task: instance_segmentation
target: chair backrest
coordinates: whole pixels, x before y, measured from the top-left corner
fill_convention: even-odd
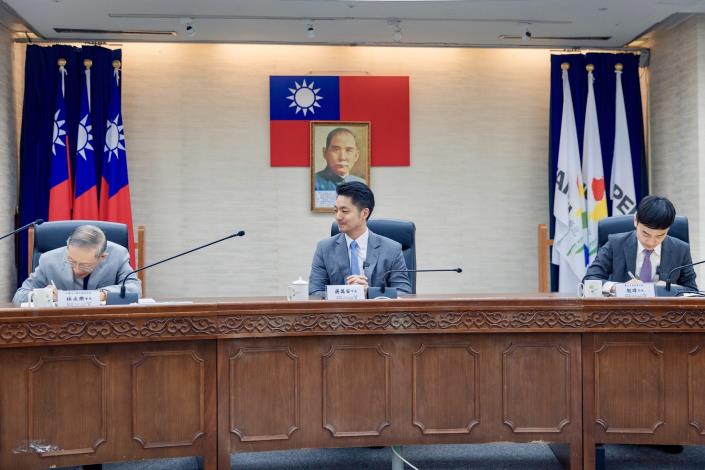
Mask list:
[[[389,238],[401,244],[404,257],[407,269],[413,270],[416,269],[415,238],[415,225],[413,222],[393,219],[370,219],[367,223],[369,229],[376,234]],[[411,283],[412,293],[416,293],[416,277],[415,273],[409,273],[409,279]],[[339,232],[337,223],[334,222],[331,227],[331,236],[337,235]]]
[[[46,222],[34,227],[34,245],[30,248],[32,272],[37,266],[41,255],[46,252],[66,245],[66,242],[71,233],[79,226],[88,224],[96,226],[102,230],[105,234],[107,239],[112,242],[123,246],[129,250],[128,229],[127,224],[101,221],[77,220],[65,220],[67,221]]]
[[[606,218],[599,221],[598,226],[598,248],[603,246],[607,241],[610,234],[628,232],[634,230],[634,215],[626,215],[624,216],[615,216]],[[669,230],[668,235],[679,239],[689,244],[688,218],[684,216],[677,216]]]

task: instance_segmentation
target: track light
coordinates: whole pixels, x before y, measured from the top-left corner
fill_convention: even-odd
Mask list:
[[[190,18],[181,18],[181,22],[184,26],[184,31],[187,36],[194,36],[196,32],[194,24],[192,19]]]
[[[399,42],[402,40],[401,21],[398,19],[388,19],[387,24],[394,27],[394,31],[392,35],[394,42]]]
[[[522,41],[527,42],[531,39],[532,35],[532,34],[527,27],[525,31],[522,36]]]
[[[307,37],[310,39],[314,39],[316,36],[316,31],[312,23],[309,23],[307,29]]]

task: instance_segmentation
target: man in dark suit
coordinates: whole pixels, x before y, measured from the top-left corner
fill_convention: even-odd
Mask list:
[[[665,281],[670,271],[680,266],[692,263],[689,244],[667,235],[669,229],[675,220],[676,212],[672,203],[664,197],[647,196],[639,203],[634,219],[635,231],[610,235],[607,242],[600,249],[593,263],[588,267],[584,280],[593,279],[603,280],[603,292],[613,292],[617,283],[631,283]],[[696,275],[692,266],[674,271],[671,278],[672,282],[690,289],[697,290]]]
[[[391,270],[406,270],[400,243],[374,233],[367,228],[367,221],[373,210],[375,202],[373,193],[365,184],[358,182],[345,182],[336,187],[337,198],[334,207],[336,220],[341,233],[321,241],[317,245],[312,264],[309,280],[309,296],[324,296],[328,285],[356,284],[365,286],[382,287],[385,283],[384,274]],[[386,283],[387,287],[396,287],[399,292],[411,293],[411,285],[405,272],[394,272],[389,275]]]

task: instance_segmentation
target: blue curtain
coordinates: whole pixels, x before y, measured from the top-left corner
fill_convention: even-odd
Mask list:
[[[648,188],[641,95],[639,76],[639,56],[633,54],[589,53],[587,54],[556,54],[551,56],[551,76],[549,139],[549,204],[550,236],[554,235],[553,203],[556,168],[558,159],[563,97],[561,64],[565,62],[571,65],[568,72],[574,109],[579,145],[582,153],[585,113],[587,97],[587,72],[585,68],[587,64],[594,64],[594,86],[606,187],[609,189],[614,145],[615,115],[615,64],[623,63],[622,81],[629,134],[637,202],[648,193]],[[557,290],[558,268],[551,264],[551,286],[553,291]],[[611,199],[608,199],[608,209],[611,216]]]
[[[100,181],[101,161],[106,129],[107,109],[110,96],[110,81],[113,75],[112,60],[123,60],[121,51],[92,46],[86,46],[81,48],[59,45],[48,47],[29,45],[26,51],[24,94],[20,151],[19,226],[40,218],[47,220],[49,199],[49,159],[51,152],[55,100],[59,77],[57,59],[63,58],[67,59],[65,86],[68,131],[72,158],[75,156],[82,84],[85,79],[83,61],[90,58],[93,63],[91,69],[91,111],[93,142],[96,158],[97,181]],[[27,236],[25,231],[20,237],[17,256],[18,262],[18,286],[28,275]]]

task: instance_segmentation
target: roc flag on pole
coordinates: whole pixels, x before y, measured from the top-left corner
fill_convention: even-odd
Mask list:
[[[621,77],[623,65],[619,63],[615,65],[616,83],[615,135],[614,152],[611,173],[610,193],[612,200],[612,216],[631,214],[636,211],[636,196],[633,171],[631,151]]]
[[[60,78],[57,86],[56,101],[53,127],[52,148],[52,153],[50,161],[50,185],[48,217],[50,221],[65,220],[71,219],[72,199],[72,191],[71,170],[69,148],[69,139],[66,130],[65,79],[67,72],[65,68],[66,59],[60,58],[58,62]]]
[[[90,68],[93,62],[87,58],[84,62],[85,70],[85,78],[82,88],[80,107],[80,120],[78,124],[76,156],[75,161],[75,182],[74,195],[73,218],[80,220],[97,220],[99,216],[98,207],[98,201],[94,151],[92,144],[93,139],[90,112]]]
[[[108,118],[106,126],[106,132],[102,163],[102,176],[100,198],[100,218],[103,220],[127,224],[131,259],[131,265],[135,267],[134,248],[134,240],[131,209],[125,141],[121,111],[120,88],[120,61],[114,60],[113,64],[114,70],[111,82],[111,94],[108,109]]]
[[[371,123],[371,164],[377,166],[408,166],[410,161],[409,76],[270,76],[270,166],[310,166],[310,121],[367,121]]]
[[[581,172],[579,150],[573,105],[568,75],[568,63],[563,63],[562,68],[563,100],[561,128],[555,188],[553,213],[555,218],[555,230],[552,263],[559,265],[559,293],[576,293],[578,284],[586,272],[587,251],[585,244],[585,235],[587,227],[587,219],[585,209],[585,195]]]
[[[608,216],[607,200],[606,195],[598,121],[593,85],[594,79],[592,70],[594,66],[590,63],[586,68],[588,72],[588,91],[586,107],[583,147],[582,173],[587,193],[587,245],[589,249],[589,262],[593,260],[596,255],[598,243],[597,228],[599,221]]]

